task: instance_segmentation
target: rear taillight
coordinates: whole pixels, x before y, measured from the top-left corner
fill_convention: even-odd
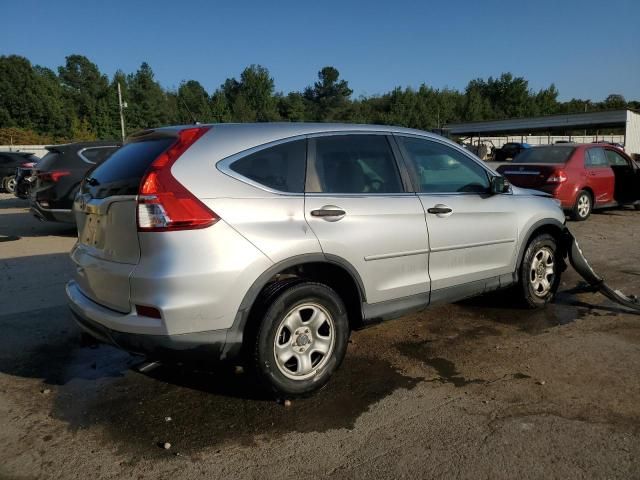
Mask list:
[[[210,127],[196,127],[184,129],[179,132],[177,141],[164,152],[154,160],[141,182],[139,190],[137,210],[138,231],[167,231],[205,228],[214,224],[220,218],[207,207],[172,176],[171,167],[180,156],[203,135],[208,131]]]
[[[546,182],[549,183],[561,183],[566,182],[568,178],[566,174],[563,170],[556,170],[547,178]]]
[[[62,177],[70,175],[71,171],[56,170],[58,171],[52,171],[39,173],[38,176],[41,180],[46,181],[50,181],[55,183],[59,181]]]

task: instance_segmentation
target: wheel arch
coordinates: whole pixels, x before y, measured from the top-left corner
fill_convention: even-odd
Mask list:
[[[337,256],[319,253],[298,255],[274,264],[256,279],[243,298],[231,328],[228,332],[226,344],[223,354],[223,358],[232,358],[241,353],[247,332],[251,325],[256,323],[258,303],[261,294],[272,282],[282,278],[298,277],[325,284],[334,289],[344,302],[347,312],[351,329],[358,327],[362,323],[363,315],[363,305],[366,301],[366,295],[363,282],[357,270],[347,261]]]
[[[558,243],[558,247],[561,253],[560,258],[564,260],[565,254],[565,248],[563,240],[564,236],[564,232],[566,229],[566,225],[555,219],[544,219],[534,223],[523,237],[524,241],[521,242],[518,252],[515,273],[515,279],[517,283],[521,264],[525,253],[532,239],[541,234],[550,234]]]
[[[576,193],[576,200],[573,202],[577,201],[578,194],[582,191],[586,191],[591,196],[592,206],[592,210],[595,206],[595,196],[594,192],[592,188],[588,186],[582,186],[584,187],[578,189]]]

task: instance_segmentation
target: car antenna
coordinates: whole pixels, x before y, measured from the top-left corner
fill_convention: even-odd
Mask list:
[[[180,101],[181,100],[183,105],[187,111],[192,120],[193,124],[198,124],[201,122],[198,122],[196,118],[188,107],[186,103],[182,97],[180,97]]]

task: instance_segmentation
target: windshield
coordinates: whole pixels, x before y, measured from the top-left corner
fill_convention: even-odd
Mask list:
[[[551,147],[542,147],[525,149],[513,159],[513,163],[535,163],[558,164],[562,164],[566,163],[575,149],[574,147],[558,146]]]

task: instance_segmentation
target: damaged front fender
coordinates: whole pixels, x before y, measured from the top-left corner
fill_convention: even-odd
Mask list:
[[[587,281],[594,291],[598,291],[611,300],[627,308],[632,310],[636,313],[640,314],[640,300],[634,295],[626,295],[618,290],[614,290],[606,284],[603,278],[596,273],[588,262],[579,246],[577,240],[569,230],[565,228],[564,233],[564,248],[570,263],[575,270],[579,274]]]

